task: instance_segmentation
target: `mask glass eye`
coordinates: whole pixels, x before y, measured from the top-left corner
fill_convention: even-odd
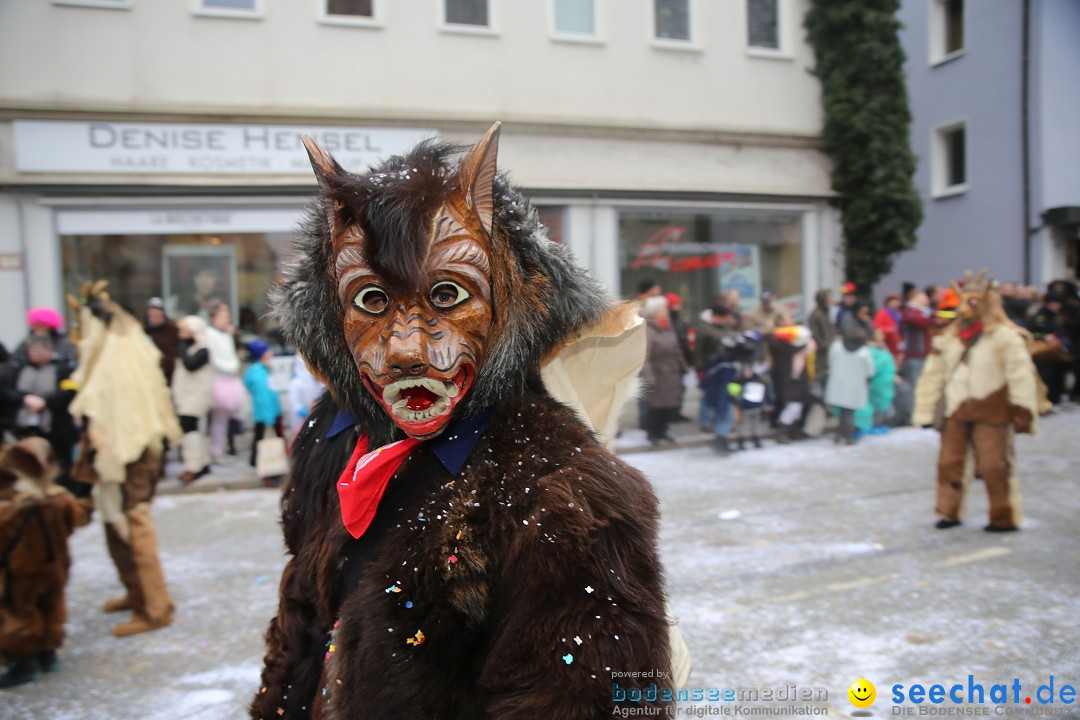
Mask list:
[[[374,315],[379,315],[385,312],[388,306],[388,298],[387,294],[383,289],[376,285],[367,285],[358,291],[353,300],[354,306],[367,313]]]
[[[452,308],[466,301],[472,296],[463,286],[451,281],[440,281],[433,286],[431,290],[430,297],[432,302],[437,308],[444,309]]]

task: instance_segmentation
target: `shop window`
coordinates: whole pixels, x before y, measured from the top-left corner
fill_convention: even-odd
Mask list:
[[[597,7],[596,0],[551,0],[552,4],[553,26],[553,31],[556,36],[566,36],[574,38],[588,38],[597,36]]]
[[[939,197],[961,193],[967,190],[967,160],[966,122],[960,121],[935,128],[932,143],[932,164],[934,196]]]
[[[292,238],[291,233],[246,233],[236,234],[114,235],[65,235],[61,237],[62,266],[65,292],[78,296],[84,281],[105,279],[112,298],[141,319],[150,297],[162,297],[168,315],[174,320],[187,315],[198,315],[206,319],[218,303],[225,302],[232,309],[234,321],[242,339],[260,337],[284,344],[275,322],[268,315],[267,292],[278,275]]]
[[[929,22],[930,26],[930,60],[932,64],[940,63],[962,54],[965,48],[965,11],[964,0],[929,0],[930,4]]]
[[[657,40],[690,42],[692,38],[691,0],[654,0],[654,36]]]
[[[547,233],[549,240],[559,243],[564,243],[564,231],[565,211],[565,207],[543,207],[537,209],[539,221],[544,227]]]
[[[779,15],[779,0],[747,0],[748,46],[752,48],[771,50],[780,50]]]
[[[770,290],[776,295],[779,305],[788,309],[796,321],[805,318],[802,279],[802,232],[799,214],[748,210],[702,214],[624,212],[619,218],[620,283],[624,295],[631,296],[645,279],[658,283],[664,292],[679,293],[684,305],[683,317],[694,323],[701,311],[711,307],[714,299],[722,291],[737,290],[740,297],[740,306],[745,310],[756,307],[762,290]]]
[[[490,0],[444,0],[444,20],[447,25],[462,25],[483,28],[491,27],[491,14]]]

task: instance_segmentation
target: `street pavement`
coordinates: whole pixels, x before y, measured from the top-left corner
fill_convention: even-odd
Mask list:
[[[813,702],[683,703],[680,714],[777,714],[806,706],[847,718],[855,711],[845,692],[862,677],[877,686],[877,701],[866,711],[879,718],[894,714],[892,686],[968,684],[1022,683],[1020,704],[989,709],[990,715],[1042,709],[1033,694],[1053,676],[1056,690],[1080,684],[1080,407],[1071,406],[1044,420],[1040,436],[1018,438],[1018,457],[1026,516],[1021,533],[985,534],[986,492],[978,480],[971,488],[968,520],[957,529],[933,529],[933,481],[938,436],[930,430],[908,429],[868,438],[853,447],[837,447],[828,439],[764,448],[719,459],[704,445],[624,455],[652,479],[662,503],[662,542],[672,607],[694,660],[691,688],[806,689],[819,698]],[[278,491],[265,489],[222,490],[195,487],[188,493],[159,496],[154,507],[166,575],[178,610],[173,626],[133,638],[115,639],[107,631],[120,617],[101,614],[100,603],[120,593],[99,523],[78,531],[72,540],[74,563],[68,596],[70,616],[61,670],[31,685],[0,692],[0,719],[219,720],[245,717],[245,705],[258,686],[263,632],[276,607],[277,580],[285,559],[277,521]],[[1075,717],[1077,704],[1052,706]],[[906,703],[915,715],[929,706]]]

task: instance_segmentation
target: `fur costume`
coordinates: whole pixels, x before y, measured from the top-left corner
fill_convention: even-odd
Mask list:
[[[80,364],[73,378],[79,383],[79,392],[70,409],[83,420],[82,454],[72,471],[76,479],[93,485],[93,500],[104,521],[108,548],[127,595],[105,602],[105,611],[133,610],[132,619],[113,627],[113,634],[123,637],[170,624],[173,612],[157,550],[157,538],[150,510],[158,476],[163,440],[175,443],[182,437],[166,382],[160,370],[160,352],[149,342],[138,321],[111,300],[101,282],[87,288],[80,312]]]
[[[660,669],[659,685],[670,685],[668,624],[657,544],[657,500],[644,477],[609,453],[575,411],[550,397],[541,380],[540,361],[561,349],[572,349],[568,362],[553,369],[557,379],[578,362],[591,328],[610,322],[615,306],[560,245],[549,242],[528,202],[495,171],[498,124],[456,165],[450,161],[457,149],[430,141],[362,176],[346,173],[314,143],[306,141],[321,188],[321,201],[299,240],[297,260],[275,291],[274,302],[283,328],[328,390],[297,437],[281,517],[290,558],[281,578],[279,614],[270,622],[262,684],[251,705],[252,718],[592,718],[612,715],[612,673]],[[375,448],[405,436],[422,440],[390,479],[372,520],[358,539],[343,524],[338,479],[358,447],[358,432]],[[457,468],[439,454],[467,434],[470,445]],[[623,390],[581,401],[600,408],[601,427]],[[620,334],[607,328],[598,344]]]
[[[917,384],[914,423],[928,426],[934,419],[935,407],[943,400],[942,446],[938,464],[937,513],[942,517],[937,527],[946,528],[960,523],[965,489],[965,465],[970,451],[974,455],[975,472],[985,479],[990,505],[988,530],[1016,530],[1021,518],[1019,486],[1015,471],[1013,432],[1033,433],[1037,432],[1038,400],[1036,376],[1025,336],[1007,319],[995,290],[982,271],[974,281],[969,271],[964,288],[953,288],[960,300],[957,319],[934,338],[932,351]]]
[[[63,641],[66,616],[64,593],[70,565],[68,539],[76,527],[84,525],[89,521],[89,512],[67,490],[52,483],[58,467],[49,444],[42,438],[27,438],[0,451],[0,655],[13,662],[35,660],[41,655],[58,649]]]

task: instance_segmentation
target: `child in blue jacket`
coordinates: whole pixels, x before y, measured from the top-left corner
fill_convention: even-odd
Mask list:
[[[255,427],[250,460],[252,466],[256,466],[256,454],[258,443],[263,437],[267,427],[273,427],[280,438],[284,436],[282,421],[282,409],[277,391],[272,387],[270,365],[274,354],[270,344],[262,340],[253,340],[247,346],[253,362],[244,375],[243,382],[252,398]]]

